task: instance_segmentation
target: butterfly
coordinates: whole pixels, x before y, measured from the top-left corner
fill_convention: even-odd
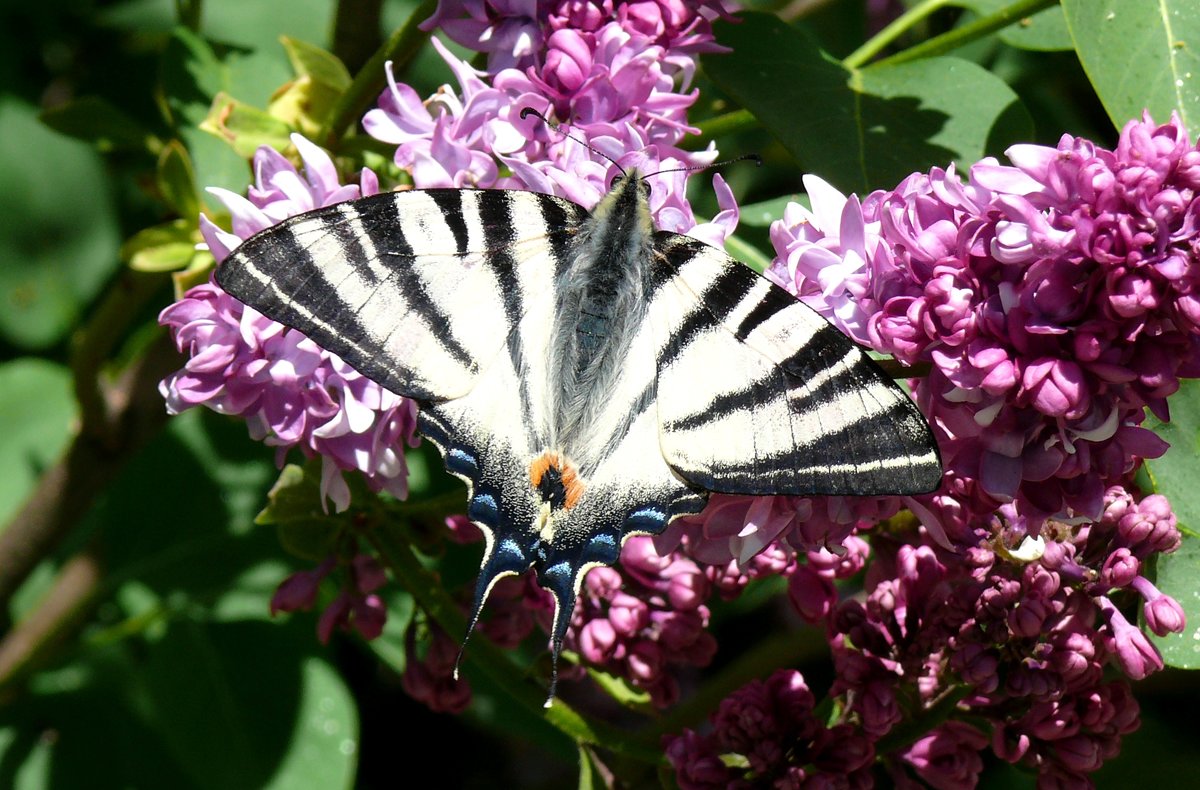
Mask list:
[[[556,601],[550,648],[556,663],[583,577],[591,567],[616,563],[623,541],[632,535],[661,533],[674,518],[702,511],[709,493],[872,495],[924,493],[937,487],[943,474],[935,439],[912,400],[854,343],[792,295],[711,245],[652,226],[648,183],[634,171],[618,177],[593,211],[552,195],[512,190],[430,189],[379,194],[296,215],[246,240],[219,265],[215,276],[221,288],[270,318],[303,333],[388,390],[418,402],[418,431],[439,448],[447,470],[468,484],[467,513],[486,538],[470,623],[473,629],[491,588],[499,579],[531,570]]]

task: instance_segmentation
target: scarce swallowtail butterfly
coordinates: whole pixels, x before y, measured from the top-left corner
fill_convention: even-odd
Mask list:
[[[702,510],[709,491],[736,494],[910,495],[935,489],[943,475],[935,440],[913,401],[852,342],[793,296],[720,250],[685,235],[654,230],[648,205],[649,185],[635,171],[620,177],[593,211],[547,194],[508,190],[430,189],[379,194],[294,216],[242,243],[217,269],[216,280],[226,291],[267,316],[300,331],[384,387],[419,403],[419,431],[440,449],[447,470],[468,484],[467,515],[487,536],[471,627],[497,579],[532,569],[557,604],[550,642],[557,660],[583,576],[593,566],[614,564],[626,537],[661,533],[672,519]]]

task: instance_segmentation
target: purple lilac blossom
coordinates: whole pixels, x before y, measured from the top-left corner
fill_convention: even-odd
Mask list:
[[[764,786],[781,788],[870,786],[870,766],[875,756],[873,741],[847,725],[828,726],[815,710],[816,700],[799,672],[785,669],[774,672],[766,681],[753,681],[723,700],[711,719],[712,731],[704,737],[689,729],[679,736],[665,738],[666,755],[676,772],[676,781],[683,790],[715,790],[719,788]],[[722,761],[722,755],[739,755],[739,761]],[[744,768],[733,767],[741,762]]]
[[[630,2],[604,0],[441,0],[434,14],[420,26],[425,30],[439,28],[458,44],[487,53],[489,69],[493,74],[508,68],[537,73],[556,70],[556,60],[564,57],[587,61],[591,50],[598,49],[591,39],[601,36],[606,28],[615,27],[661,49],[672,69],[691,73],[695,66],[694,54],[726,51],[713,40],[711,22],[718,18],[730,18],[731,3],[714,0],[685,1],[681,0],[645,0]],[[583,42],[574,48],[557,42],[564,34]]]
[[[1189,263],[1200,229],[1193,220],[1200,177],[1200,150],[1191,144],[1178,118],[1159,126],[1147,118],[1126,125],[1115,152],[1066,135],[1056,148],[1023,145],[1010,148],[1011,167],[986,159],[972,167],[966,184],[950,169],[912,175],[892,191],[878,191],[859,202],[810,177],[811,211],[793,205],[771,231],[778,256],[769,274],[860,342],[909,364],[926,363],[932,371],[918,383],[916,396],[937,431],[948,475],[941,491],[906,501],[938,538],[970,546],[983,537],[995,510],[1011,502],[1033,536],[1049,517],[1096,520],[1101,513],[1105,486],[1124,483],[1141,459],[1160,456],[1167,445],[1141,425],[1145,407],[1165,418],[1165,398],[1178,387],[1178,378],[1200,372],[1199,269]]]
[[[277,448],[280,464],[292,448],[322,460],[321,492],[340,511],[349,506],[349,489],[341,474],[348,471],[362,472],[371,488],[403,498],[408,494],[404,448],[415,445],[415,403],[388,392],[303,336],[245,306],[211,282],[194,287],[162,312],[159,321],[170,329],[180,350],[190,355],[184,367],[159,384],[169,412],[175,414],[197,405],[246,419],[251,436]],[[297,134],[291,137],[305,164],[303,175],[280,153],[263,146],[254,157],[255,182],[245,198],[224,190],[211,190],[232,213],[232,232],[222,230],[203,216],[200,230],[218,262],[243,240],[291,215],[378,192],[376,176],[364,168],[358,184],[341,185],[330,156]]]
[[[848,539],[844,555],[812,552],[786,569],[792,603],[806,621],[824,627],[837,674],[830,692],[840,713],[835,722],[870,745],[948,699],[971,726],[953,719],[882,758],[897,786],[972,787],[982,766],[981,751],[989,747],[998,758],[1027,766],[1038,774],[1040,786],[1087,786],[1087,776],[1119,751],[1121,738],[1137,727],[1138,710],[1128,683],[1162,668],[1162,660],[1144,632],[1125,613],[1142,597],[1149,628],[1161,634],[1182,631],[1182,610],[1141,575],[1141,563],[1158,552],[1175,550],[1181,538],[1165,499],[1154,494],[1138,500],[1121,487],[1109,487],[1100,520],[1074,524],[1053,523],[1051,533],[1022,562],[1002,545],[945,551],[924,531],[873,534],[870,546],[858,536]],[[726,735],[720,714],[713,719],[714,733],[704,738],[686,730],[667,744],[682,786],[706,787],[702,779],[720,774],[720,782],[780,783],[790,765],[776,758],[790,747]],[[831,580],[847,578],[865,569],[865,594],[840,600]],[[738,709],[764,689],[753,684],[726,702]],[[717,772],[715,759],[733,754],[721,765],[748,765],[744,772]],[[1011,507],[994,519],[998,536],[1002,518],[1014,518]],[[1112,679],[1107,666],[1118,668],[1125,678]],[[758,701],[752,711],[771,707]],[[704,769],[693,776],[689,764]]]

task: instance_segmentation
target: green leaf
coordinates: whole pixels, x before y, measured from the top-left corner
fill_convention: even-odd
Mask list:
[[[311,77],[314,82],[339,93],[349,88],[352,82],[352,77],[340,59],[335,55],[321,48],[289,36],[282,36],[281,42],[292,66],[297,75]]]
[[[61,341],[118,266],[119,237],[115,209],[105,168],[95,149],[60,135],[38,122],[35,109],[9,97],[0,99],[0,221],[0,339],[23,349],[44,349]]]
[[[159,157],[156,172],[159,191],[167,202],[178,215],[189,220],[194,227],[201,209],[201,205],[196,186],[194,169],[187,151],[179,141],[173,139],[162,150]]]
[[[320,475],[315,462],[302,467],[290,464],[284,467],[269,494],[269,502],[256,519],[256,524],[277,526],[280,543],[287,551],[299,557],[316,561],[323,559],[336,550],[338,538],[349,525],[349,515],[328,513],[323,509],[320,488]]]
[[[702,60],[706,74],[728,94],[737,97],[789,151],[804,169],[817,174],[842,190],[863,193],[873,188],[890,188],[911,172],[956,162],[964,169],[987,153],[1030,134],[1030,122],[1014,93],[1003,81],[975,64],[949,56],[851,71],[827,55],[807,33],[767,14],[744,14],[739,24],[718,23],[718,41],[733,48],[736,55],[705,55]]]
[[[1163,637],[1151,636],[1167,665],[1185,669],[1200,669],[1200,600],[1200,537],[1185,535],[1180,548],[1171,554],[1161,555],[1157,558],[1155,584],[1161,591],[1175,599],[1183,608],[1186,619],[1186,628],[1182,634],[1174,634]]]
[[[0,434],[5,438],[0,444],[0,524],[7,523],[43,472],[68,445],[77,411],[71,385],[71,374],[65,367],[37,359],[18,359],[0,365]]]
[[[1149,415],[1143,427],[1151,429],[1172,446],[1162,458],[1146,460],[1144,467],[1155,492],[1167,495],[1181,527],[1196,535],[1200,535],[1200,486],[1196,485],[1200,477],[1200,380],[1182,380],[1180,390],[1169,399],[1171,420],[1166,424]]]
[[[249,169],[245,160],[227,145],[198,127],[208,115],[214,98],[223,91],[231,91],[232,83],[229,69],[205,40],[188,30],[181,28],[174,31],[161,58],[160,87],[166,104],[175,120],[177,133],[187,148],[195,170],[195,183],[203,187],[220,187],[239,193],[243,191],[249,177]],[[215,200],[206,196],[205,201],[213,208],[219,207]]]
[[[1115,127],[1121,129],[1129,120],[1140,119],[1144,108],[1159,122],[1166,122],[1173,111],[1178,111],[1185,125],[1193,130],[1200,126],[1200,5],[1191,0],[1160,0],[1156,2],[1131,2],[1127,0],[1061,0],[1080,61]]]
[[[41,122],[60,133],[95,146],[102,151],[110,151],[116,149],[149,149],[152,144],[152,135],[136,121],[104,99],[93,96],[82,96],[42,112],[40,118]]]
[[[247,158],[251,157],[259,147],[265,145],[281,151],[289,149],[291,128],[287,123],[265,111],[239,101],[222,91],[214,99],[209,113],[199,127],[228,143],[238,155]]]
[[[1037,51],[1063,51],[1075,49],[1061,5],[1054,5],[1001,30],[998,37],[1005,43],[1016,48]],[[986,16],[1012,4],[1014,0],[963,0],[962,4],[982,16]]]
[[[153,646],[143,673],[144,692],[153,705],[151,716],[173,756],[199,787],[347,787],[352,779],[357,742],[357,724],[352,699],[334,670],[318,658],[299,659],[314,640],[310,629],[259,622],[204,624],[185,620],[174,622],[165,639]]]
[[[751,227],[768,227],[777,220],[781,219],[788,203],[799,202],[807,206],[807,197],[799,194],[792,194],[756,203],[739,206],[739,224],[744,224]]]
[[[1170,398],[1171,421],[1165,424],[1149,415],[1144,426],[1154,431],[1172,446],[1161,458],[1146,460],[1143,470],[1154,491],[1168,497],[1184,537],[1183,544],[1175,553],[1158,556],[1156,584],[1162,591],[1175,599],[1184,609],[1188,626],[1184,634],[1154,639],[1167,664],[1183,668],[1200,668],[1200,653],[1195,649],[1200,640],[1200,490],[1195,483],[1200,477],[1200,380],[1182,380],[1180,390]]]
[[[180,218],[141,230],[122,245],[119,255],[135,270],[150,272],[174,271],[187,267],[196,253],[196,245],[200,237],[194,220]]]

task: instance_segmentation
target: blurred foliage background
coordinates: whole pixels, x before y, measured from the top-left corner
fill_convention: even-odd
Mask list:
[[[418,5],[399,0],[55,0],[5,4],[0,19],[7,38],[0,54],[0,494],[0,591],[4,636],[0,644],[0,787],[285,787],[292,788],[381,787],[434,780],[448,787],[559,787],[576,781],[576,746],[475,676],[476,704],[463,717],[436,715],[409,700],[398,687],[412,598],[391,587],[386,634],[372,645],[341,636],[323,648],[314,636],[315,615],[270,619],[267,602],[280,579],[307,564],[284,551],[274,530],[252,524],[278,474],[271,449],[248,441],[244,425],[199,409],[167,421],[156,381],[181,362],[154,319],[176,288],[205,275],[205,254],[196,252],[196,215],[220,209],[202,190],[217,185],[240,193],[252,177],[243,154],[202,125],[220,95],[262,109],[295,77],[303,42],[331,50],[355,73]],[[1114,144],[1113,117],[1134,117],[1097,99],[1057,8],[956,50],[1020,97],[985,150],[996,155],[1015,140],[1053,144],[1064,131]],[[1144,726],[1096,779],[1102,788],[1186,780],[1194,773],[1196,676],[1170,669],[1138,687]],[[760,151],[770,167],[733,169],[728,176],[743,203],[773,200],[744,215],[743,242],[761,250],[774,198],[799,191],[799,162],[836,182],[840,167],[821,150],[837,116],[814,94],[809,125],[781,138],[744,124],[726,134],[711,126],[724,156]],[[864,2],[837,0],[805,5],[802,35],[842,58],[866,38]],[[715,610],[714,627],[723,646],[759,640],[777,621],[768,590]],[[737,66],[708,57],[693,120],[718,119],[754,88]],[[842,178],[843,189],[887,187],[940,151],[892,150],[886,133],[870,145],[886,153],[869,184]],[[425,94],[451,78],[446,66],[425,45],[407,67],[403,78]],[[450,487],[426,449],[412,454],[414,497]],[[924,22],[924,36],[960,28],[976,18],[951,7]],[[250,114],[238,134],[247,146],[287,133]],[[477,546],[445,559],[442,574],[469,579],[477,562]],[[996,763],[985,773],[985,787],[1025,786],[1030,779]],[[818,655],[793,657],[814,686],[829,672]],[[802,69],[817,50],[798,49],[779,69]],[[981,14],[1005,4],[1000,0],[967,2]],[[955,88],[930,84],[924,105]],[[716,208],[702,193],[694,201],[700,215]]]

